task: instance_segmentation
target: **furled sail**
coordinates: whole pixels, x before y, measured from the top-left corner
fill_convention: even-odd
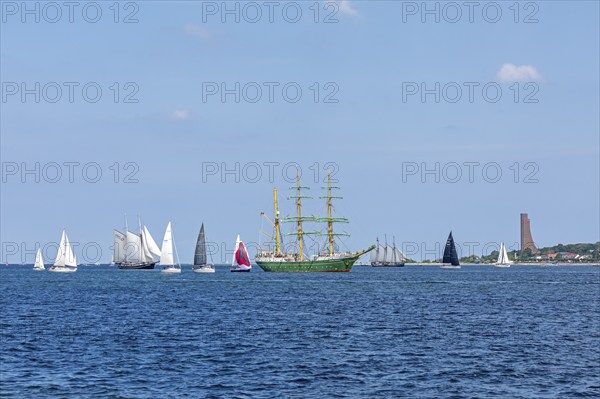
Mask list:
[[[194,265],[199,266],[203,266],[207,264],[206,242],[205,237],[204,225],[202,224],[197,240],[194,258]]]

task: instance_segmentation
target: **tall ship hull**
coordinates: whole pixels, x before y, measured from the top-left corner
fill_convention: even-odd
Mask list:
[[[382,263],[375,262],[371,263],[372,268],[373,267],[403,267],[406,265],[403,263]]]
[[[299,261],[278,261],[276,260],[262,261],[258,259],[255,260],[259,267],[266,272],[350,272],[354,264],[358,259],[360,255],[355,255],[347,258],[315,260]]]

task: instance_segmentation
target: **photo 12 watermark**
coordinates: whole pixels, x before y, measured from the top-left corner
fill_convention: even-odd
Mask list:
[[[338,183],[337,176],[340,169],[338,164],[334,162],[313,162],[308,164],[294,161],[290,162],[266,161],[234,162],[224,162],[208,161],[201,164],[201,175],[202,183],[216,182],[225,183],[252,183],[267,182],[272,184],[281,179],[288,183],[296,183],[298,176],[305,182],[312,181],[315,183],[326,183],[329,175],[332,183]]]
[[[538,173],[540,169],[536,162],[515,162],[508,165],[497,162],[464,161],[460,162],[416,162],[402,162],[401,167],[401,175],[402,183],[446,183],[450,184],[461,183],[498,183],[504,181],[508,181],[517,184],[536,184],[540,182]]]
[[[83,82],[73,81],[30,82],[20,81],[2,81],[0,87],[0,96],[2,103],[98,103],[102,100],[125,104],[136,104],[140,102],[138,97],[140,89],[139,85],[135,82],[112,82],[108,84],[103,84],[92,81]]]
[[[540,6],[538,2],[526,1],[502,1],[498,2],[490,1],[483,2],[478,1],[401,1],[401,23],[434,23],[438,24],[443,23],[450,24],[467,23],[471,24],[480,23],[496,24],[505,21],[517,24],[539,24],[539,16]]]
[[[540,87],[537,82],[514,82],[506,87],[495,81],[483,82],[470,81],[466,82],[402,82],[401,89],[401,93],[402,103],[448,103],[452,104],[461,103],[485,103],[494,104],[503,101],[511,101],[515,103],[532,104],[536,104],[540,102],[539,97]]]
[[[303,22],[311,22],[317,24],[336,24],[340,21],[339,14],[344,11],[344,5],[340,9],[340,3],[335,1],[232,1],[201,1],[201,23],[239,23],[249,24],[268,23],[272,24],[277,23],[297,24]]]
[[[303,84],[293,81],[281,82],[275,81],[253,82],[202,82],[202,102],[207,103],[211,102],[230,103],[287,103],[291,104],[300,102],[302,100],[326,104],[336,104],[340,102],[338,95],[340,91],[339,85],[335,82],[313,82],[309,84]]]
[[[140,170],[139,164],[135,162],[115,162],[108,164],[92,161],[85,162],[73,161],[26,162],[6,161],[1,163],[1,180],[3,184],[8,183],[20,183],[24,184],[39,183],[46,183],[50,184],[63,183],[78,183],[82,182],[91,184],[103,181],[109,181],[116,184],[135,184],[140,182],[138,174]]]
[[[43,24],[73,24],[77,23],[96,24],[103,22],[108,22],[118,24],[135,24],[139,23],[140,2],[123,1],[7,1],[0,1],[1,20],[3,24]]]

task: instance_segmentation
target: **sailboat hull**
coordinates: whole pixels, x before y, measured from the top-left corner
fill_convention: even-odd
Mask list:
[[[167,268],[163,268],[161,271],[161,273],[172,274],[176,274],[181,273],[181,269],[179,268],[169,267]]]
[[[371,265],[373,267],[403,267],[406,265],[403,263],[388,263],[372,262]]]
[[[193,268],[193,271],[197,273],[215,273],[215,271],[214,267],[210,266],[203,266],[205,267],[201,267]]]
[[[151,262],[153,263],[116,263],[119,269],[128,270],[145,270],[154,269],[156,262]]]
[[[510,264],[495,264],[492,266],[496,267],[501,268],[509,268],[510,266]]]
[[[74,267],[68,267],[56,266],[54,267],[50,267],[48,270],[51,272],[56,272],[67,273],[76,272],[78,268]]]
[[[461,269],[461,266],[459,265],[441,265],[440,268],[443,269]]]
[[[358,257],[349,257],[347,258],[316,260],[309,260],[300,262],[294,261],[283,261],[279,262],[255,260],[264,272],[350,272]]]

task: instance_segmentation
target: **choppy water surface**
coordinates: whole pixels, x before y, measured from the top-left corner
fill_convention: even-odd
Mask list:
[[[224,267],[213,274],[196,274],[187,269],[180,275],[163,275],[157,271],[121,271],[107,267],[83,267],[75,274],[55,274],[13,266],[0,269],[1,349],[0,397],[12,398],[70,398],[273,397],[355,397],[458,398],[487,397],[510,398],[555,398],[600,397],[600,267],[514,267],[507,269],[469,266],[457,271],[430,268],[378,269],[355,267],[352,273],[326,274],[229,273]]]

